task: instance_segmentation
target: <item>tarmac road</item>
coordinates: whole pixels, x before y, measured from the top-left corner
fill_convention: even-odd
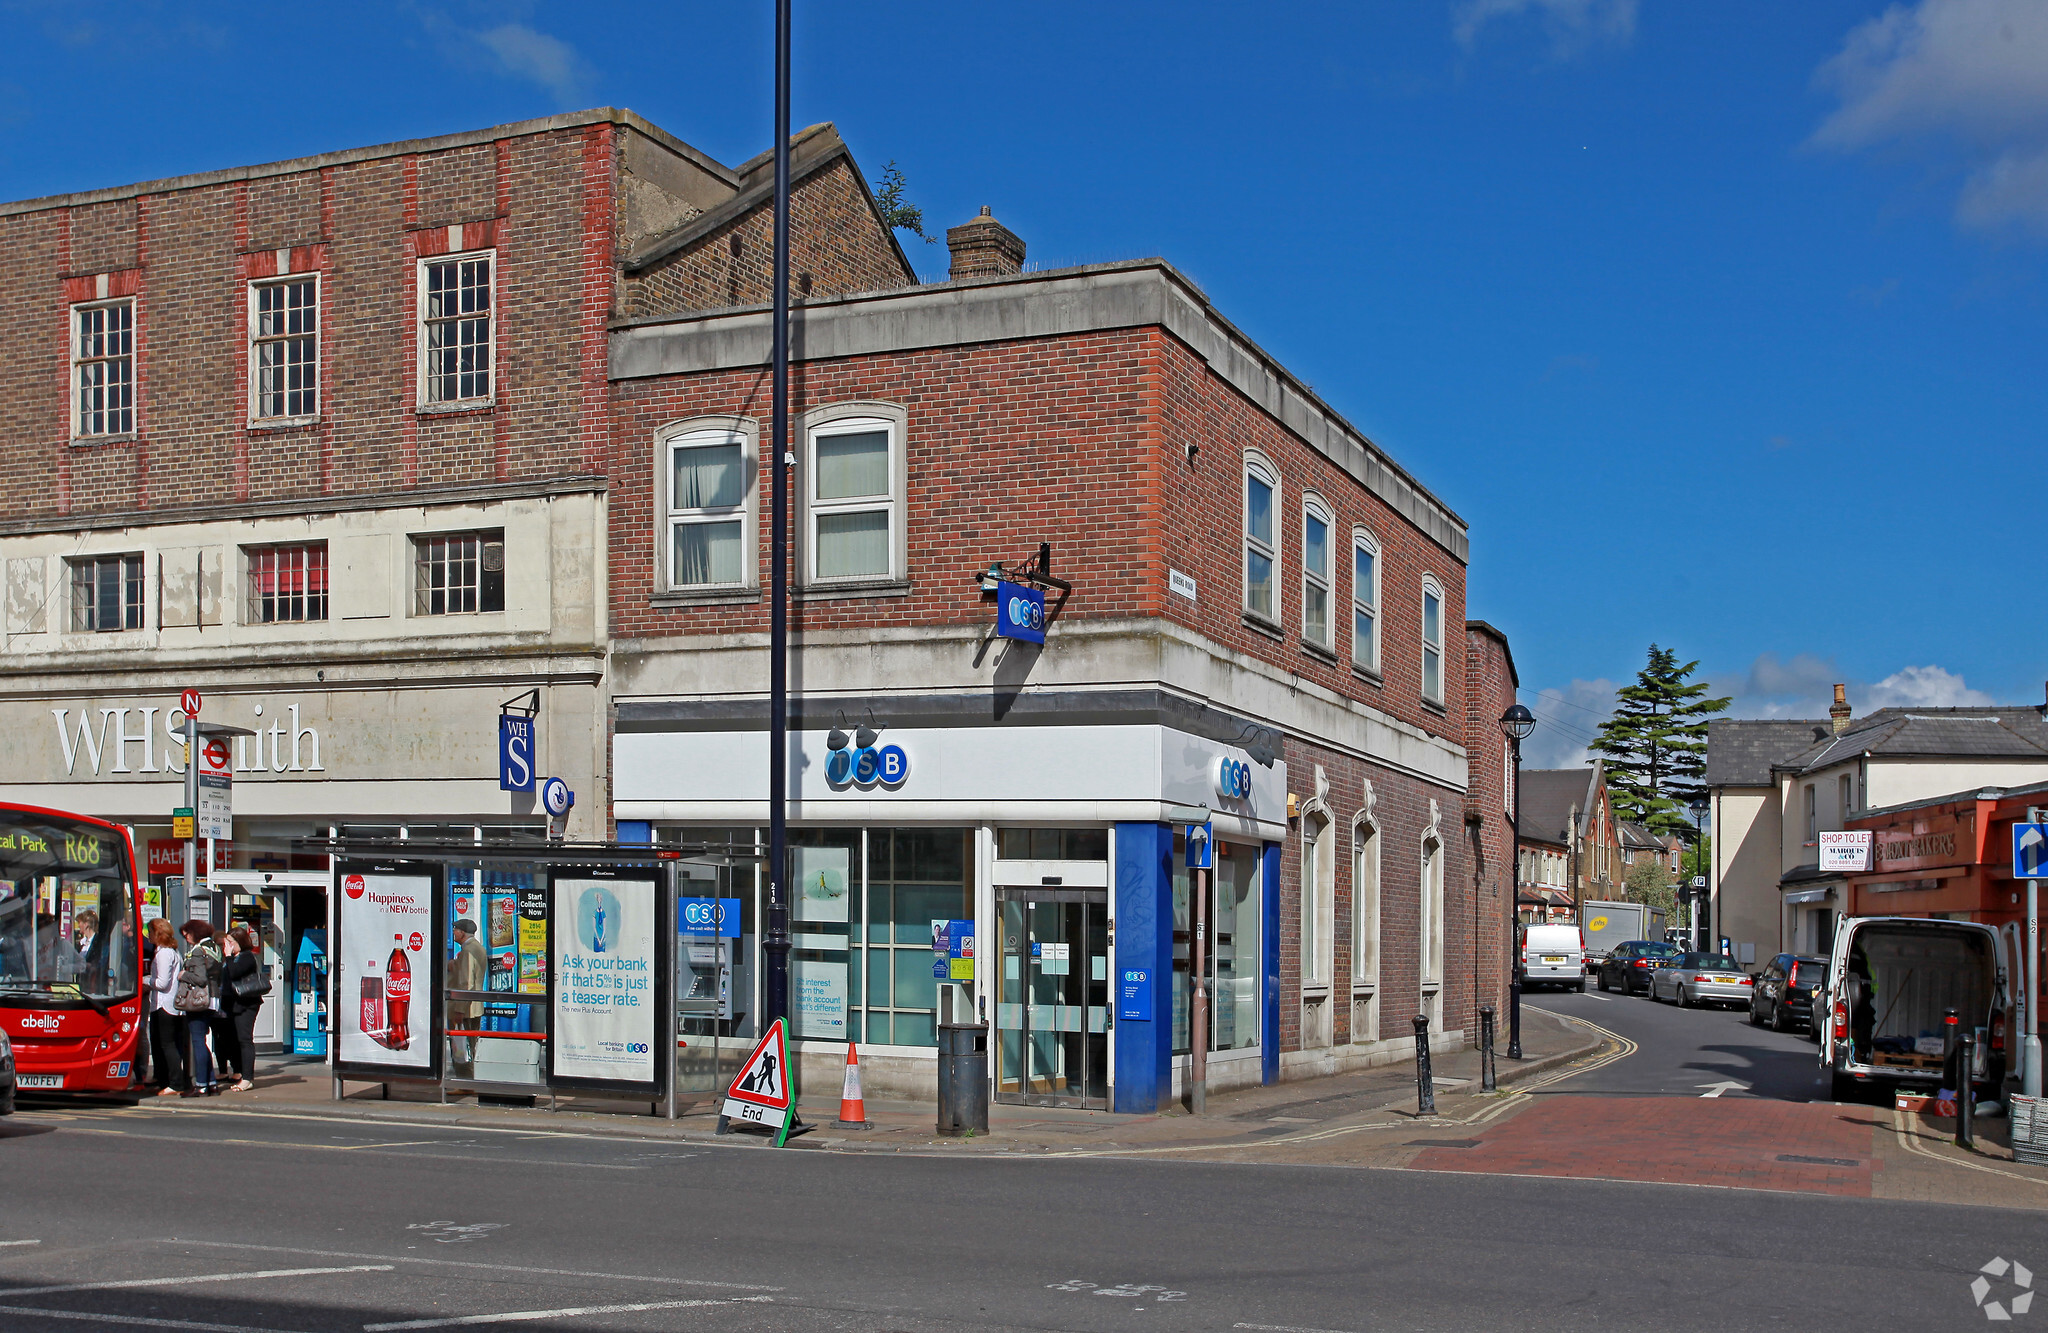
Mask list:
[[[540,1329],[940,1333],[947,1330],[1224,1330],[1267,1333],[1619,1328],[1725,1331],[1770,1320],[1803,1329],[1981,1326],[1969,1282],[1996,1255],[2048,1272],[2048,1244],[2035,1213],[1854,1198],[1504,1175],[1049,1157],[999,1159],[694,1144],[542,1130],[498,1132],[322,1117],[169,1111],[32,1110],[0,1124],[0,1328],[33,1330],[97,1327],[371,1333],[512,1323]],[[1642,1015],[1615,1022],[1669,1023],[1673,1017],[1632,1001]]]
[[[1740,1084],[1720,1091],[1723,1097],[1749,1096],[1796,1102],[1828,1102],[1828,1082],[1819,1069],[1815,1046],[1800,1032],[1777,1033],[1748,1023],[1746,1008],[1681,1008],[1672,1002],[1590,991],[1586,994],[1540,991],[1524,994],[1524,1003],[1590,1022],[1637,1043],[1638,1049],[1627,1058],[1546,1089],[1552,1094],[1702,1097],[1717,1084]]]

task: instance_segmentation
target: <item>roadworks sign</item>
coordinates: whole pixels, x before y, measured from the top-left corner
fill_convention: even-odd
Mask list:
[[[785,1127],[794,1108],[788,1066],[784,1020],[778,1018],[769,1028],[728,1088],[721,1113],[733,1122],[764,1127]]]

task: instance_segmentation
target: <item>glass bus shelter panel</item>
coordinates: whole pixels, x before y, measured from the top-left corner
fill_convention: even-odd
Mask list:
[[[1001,997],[999,1001],[997,1093],[1000,1099],[1040,1104],[1106,1107],[1108,1096],[1107,1041],[1108,988],[1106,895],[1063,894],[1047,902],[1046,890],[1001,895]]]

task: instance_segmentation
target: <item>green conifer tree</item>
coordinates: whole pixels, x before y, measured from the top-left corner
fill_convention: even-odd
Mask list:
[[[1728,709],[1733,698],[1706,698],[1708,685],[1688,680],[1699,662],[1678,664],[1675,653],[1652,644],[1636,683],[1618,691],[1616,711],[1601,727],[1592,748],[1605,757],[1611,798],[1619,817],[1644,824],[1658,832],[1673,831],[1689,838],[1693,829],[1684,812],[1694,793],[1703,790],[1708,717]]]

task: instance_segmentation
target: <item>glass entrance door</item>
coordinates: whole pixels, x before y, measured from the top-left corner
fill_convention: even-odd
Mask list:
[[[1107,894],[1101,890],[997,887],[998,985],[995,1096],[1001,1102],[1107,1109],[1109,1102],[1108,1052],[1109,1008]]]

